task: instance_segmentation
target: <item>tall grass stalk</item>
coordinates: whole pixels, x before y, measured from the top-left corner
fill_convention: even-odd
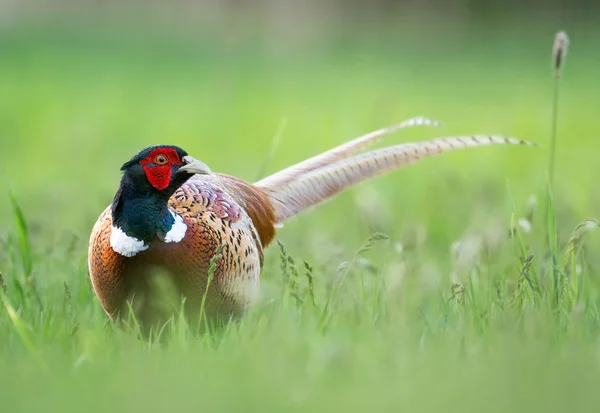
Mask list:
[[[321,314],[320,323],[320,330],[323,331],[328,323],[330,315],[330,308],[335,299],[337,294],[349,272],[351,268],[359,257],[360,255],[373,249],[376,243],[383,240],[389,240],[389,236],[382,233],[373,233],[368,238],[354,254],[350,260],[350,261],[343,263],[339,266],[340,273],[339,277],[333,283],[329,292],[325,305]]]
[[[558,109],[560,79],[560,75],[565,62],[568,45],[569,41],[566,33],[562,31],[556,34],[553,49],[553,58],[554,80],[553,92],[552,111],[552,123],[550,141],[549,173],[550,179],[550,183],[552,186],[554,182],[555,166],[556,143],[557,137]]]
[[[551,126],[549,164],[548,171],[549,177],[547,199],[546,207],[547,211],[548,239],[552,263],[551,271],[554,285],[556,305],[558,306],[560,298],[560,292],[559,273],[557,256],[558,244],[558,237],[557,233],[555,212],[553,198],[553,193],[556,158],[556,151],[558,116],[558,111],[560,76],[562,68],[565,62],[568,44],[568,38],[565,32],[561,31],[556,34],[553,46],[553,51],[552,56],[553,60],[554,78]]]
[[[209,263],[209,267],[207,275],[207,280],[205,292],[204,292],[202,297],[199,318],[198,323],[198,327],[201,328],[201,324],[205,317],[205,310],[206,300],[209,293],[209,288],[214,278],[214,275],[217,269],[218,262],[223,256],[222,252],[225,246],[225,243],[222,243],[216,250],[214,254]]]
[[[280,121],[277,130],[273,136],[269,150],[260,167],[256,179],[258,180],[264,177],[269,166],[271,162],[280,143],[282,137],[287,125],[287,118],[283,117]]]
[[[552,189],[552,185],[549,181],[548,191],[547,214],[547,221],[548,237],[551,259],[551,270],[555,296],[555,303],[558,309],[560,302],[560,288],[558,262],[558,238]]]

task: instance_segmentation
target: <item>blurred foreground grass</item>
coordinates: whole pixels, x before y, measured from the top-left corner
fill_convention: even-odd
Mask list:
[[[3,30],[0,42],[0,140],[3,157],[0,172],[21,206],[29,231],[25,250],[8,196],[0,197],[0,266],[5,294],[0,316],[0,395],[2,411],[160,411],[182,409],[265,411],[398,411],[594,411],[600,399],[594,387],[600,377],[598,340],[600,243],[595,233],[586,234],[585,245],[568,243],[576,225],[595,216],[600,206],[597,114],[600,108],[596,89],[598,32],[583,30],[570,32],[572,43],[562,87],[555,200],[561,246],[561,288],[558,302],[549,274],[543,210],[547,149],[487,147],[430,159],[361,186],[286,225],[280,232],[284,253],[274,244],[266,255],[262,305],[240,323],[200,339],[191,337],[184,326],[175,325],[168,346],[145,344],[108,324],[89,286],[86,261],[87,236],[98,214],[111,200],[118,185],[120,165],[142,147],[157,143],[177,144],[215,169],[253,181],[265,165],[272,138],[282,121],[287,125],[267,171],[274,171],[365,132],[420,114],[444,121],[444,128],[407,130],[385,139],[389,144],[453,134],[499,133],[548,144],[551,92],[550,46],[554,31],[502,38],[483,31],[457,41],[445,38],[422,45],[401,34],[382,43],[358,34],[355,42],[343,39],[309,50],[272,50],[250,40],[230,43],[209,38],[168,38],[84,30],[53,30],[12,27]],[[527,216],[530,196],[538,197],[530,233],[523,233],[524,254],[516,238],[507,237],[512,222]],[[374,231],[388,234],[368,251],[355,253]],[[314,305],[310,297],[307,272],[314,278]],[[332,289],[339,289],[326,312],[324,307]],[[569,245],[577,245],[574,261],[567,251]]]

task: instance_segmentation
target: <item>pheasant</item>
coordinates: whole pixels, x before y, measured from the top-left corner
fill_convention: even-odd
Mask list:
[[[201,307],[207,317],[237,317],[253,305],[259,292],[259,280],[263,264],[263,252],[276,235],[276,228],[289,218],[323,203],[341,191],[368,179],[412,163],[420,159],[457,149],[494,144],[533,145],[519,139],[482,135],[439,138],[423,142],[402,144],[356,154],[385,135],[406,127],[422,125],[438,125],[435,121],[418,116],[397,125],[369,133],[276,173],[252,184],[232,176],[212,172],[209,167],[177,146],[162,145],[144,148],[121,167],[123,173],[120,185],[112,202],[99,217],[91,232],[88,255],[89,273],[95,294],[109,318],[116,321],[131,309],[139,322],[147,327],[164,322],[168,316],[153,308],[158,292],[150,285],[151,274],[159,273],[165,275],[176,295],[184,298],[184,309],[187,316],[199,314]],[[209,265],[215,266],[209,281]]]

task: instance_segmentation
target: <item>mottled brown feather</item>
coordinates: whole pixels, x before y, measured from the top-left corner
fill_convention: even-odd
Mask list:
[[[228,175],[218,174],[230,187],[233,193],[237,194],[239,201],[244,203],[248,214],[252,220],[258,232],[262,246],[266,248],[276,235],[276,231],[275,227],[276,219],[275,210],[270,199],[266,193],[262,188],[252,185],[238,178]]]

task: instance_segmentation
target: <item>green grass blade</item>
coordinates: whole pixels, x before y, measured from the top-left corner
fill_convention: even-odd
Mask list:
[[[31,332],[31,328],[23,320],[18,313],[10,303],[4,292],[0,292],[0,298],[2,301],[6,312],[18,337],[23,345],[29,353],[38,363],[44,370],[49,371],[48,366],[45,361],[41,356]]]
[[[10,189],[9,191],[9,197],[17,225],[17,229],[18,239],[22,262],[23,268],[27,280],[31,276],[33,268],[29,238],[28,226],[22,210],[14,195]]]

